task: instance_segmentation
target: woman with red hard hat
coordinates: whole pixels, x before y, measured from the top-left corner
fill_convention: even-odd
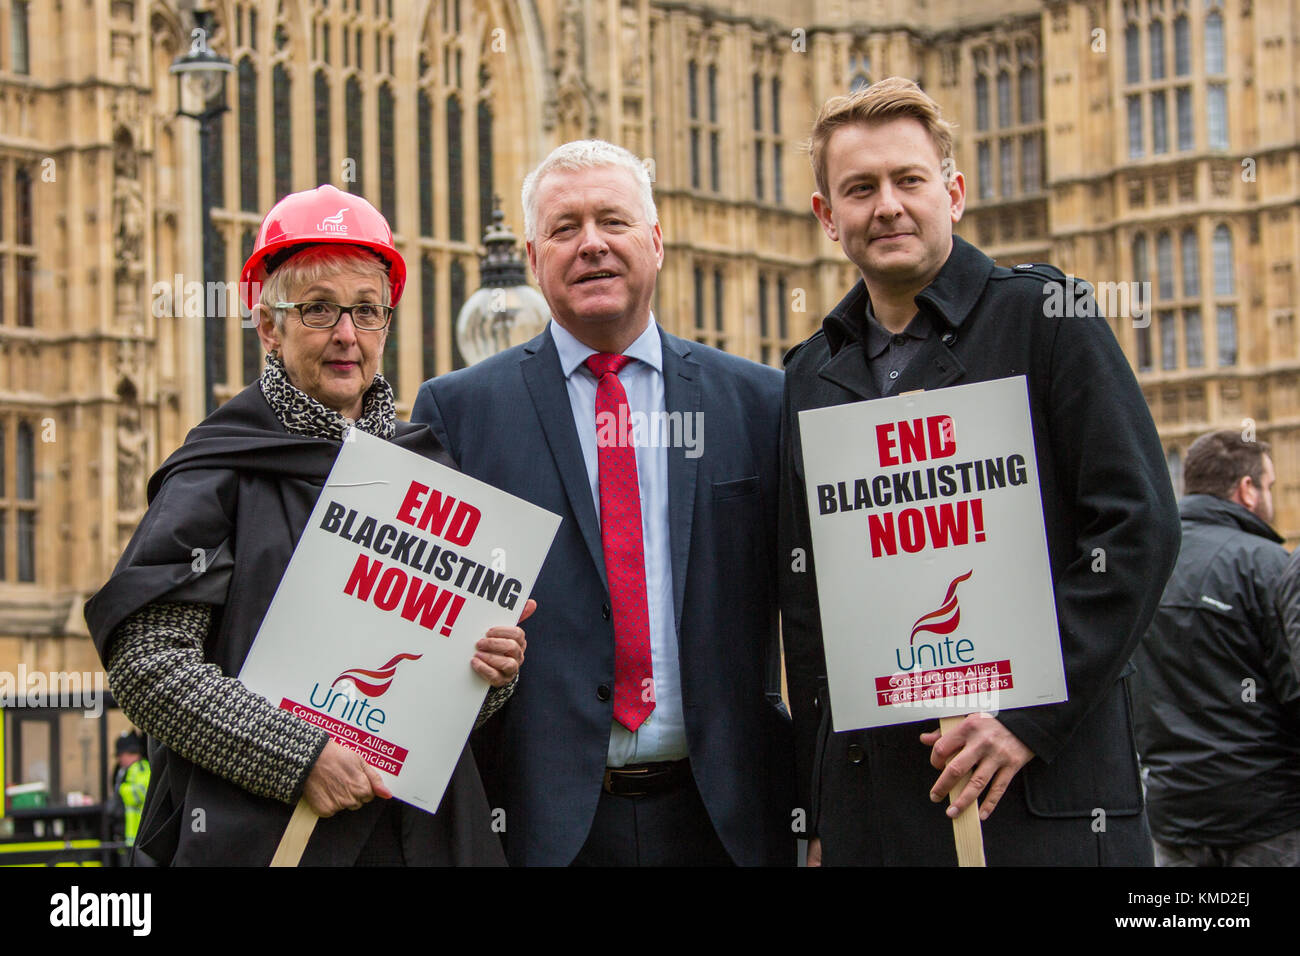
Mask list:
[[[257,333],[268,354],[263,376],[194,428],[148,483],[150,507],[108,582],[86,605],[86,618],[121,709],[150,737],[154,780],[135,849],[157,864],[267,865],[300,797],[321,817],[302,858],[303,865],[498,864],[504,862],[476,767],[466,747],[436,816],[391,799],[379,773],[324,732],[247,689],[236,678],[349,427],[355,427],[446,465],[454,465],[427,427],[396,421],[393,391],[378,370],[391,317],[405,284],[406,268],[385,219],[367,200],[328,185],[284,197],[266,216],[241,276],[241,297],[258,318]],[[523,659],[523,630],[492,628],[480,642],[470,666],[491,685],[480,723],[509,697]],[[205,826],[190,825],[201,808]]]

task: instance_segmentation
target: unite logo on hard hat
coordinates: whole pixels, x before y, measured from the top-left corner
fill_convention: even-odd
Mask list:
[[[349,207],[343,207],[337,213],[332,216],[324,218],[321,222],[316,225],[316,229],[321,232],[328,232],[347,233],[347,226],[343,221],[343,214],[347,211]]]

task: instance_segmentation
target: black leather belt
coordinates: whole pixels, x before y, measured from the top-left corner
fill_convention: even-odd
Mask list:
[[[606,768],[603,785],[605,792],[615,795],[632,797],[659,793],[675,789],[688,781],[691,773],[688,759],[673,761],[629,765],[618,768]]]

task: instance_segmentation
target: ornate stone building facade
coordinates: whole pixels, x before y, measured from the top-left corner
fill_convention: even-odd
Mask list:
[[[1300,63],[1295,6],[1282,0],[1009,0],[992,13],[950,0],[831,0],[692,3],[660,0],[198,0],[216,23],[207,45],[232,61],[228,113],[201,151],[196,123],[179,116],[169,64],[192,43],[194,0],[0,0],[0,668],[83,669],[95,666],[79,607],[106,577],[145,507],[145,480],[212,403],[227,398],[256,376],[262,356],[223,284],[235,280],[262,215],[282,194],[328,181],[366,196],[391,219],[411,275],[384,361],[406,413],[422,379],[458,365],[451,323],[478,280],[478,243],[495,193],[517,233],[522,175],[557,143],[587,135],[614,139],[651,160],[667,252],[654,309],[669,330],[772,364],[814,328],[855,277],[808,211],[813,180],[801,147],[822,100],[893,73],[916,77],[958,123],[957,163],[966,176],[969,210],[959,230],[1004,263],[1045,260],[1118,291],[1149,281],[1151,295],[1113,310],[1112,326],[1138,372],[1176,473],[1189,440],[1212,427],[1249,427],[1275,445],[1280,530],[1300,537],[1300,369],[1295,326],[1296,268],[1300,258]],[[214,254],[203,262],[203,176],[209,176]]]

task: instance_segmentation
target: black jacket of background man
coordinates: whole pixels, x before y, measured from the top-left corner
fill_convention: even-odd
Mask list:
[[[1300,687],[1274,599],[1288,559],[1279,534],[1239,503],[1196,493],[1181,500],[1182,548],[1156,615],[1135,657],[1138,672],[1134,687],[1136,736],[1147,775],[1149,817],[1155,839],[1173,845],[1232,846],[1260,841],[1300,826]]]
[[[935,279],[915,299],[919,312],[935,323],[935,331],[899,378],[894,393],[1026,375],[1049,554],[1069,700],[1064,702],[1001,712],[997,718],[1037,755],[1020,772],[983,830],[989,864],[1151,864],[1152,854],[1139,781],[1125,676],[1131,654],[1147,627],[1177,554],[1177,508],[1161,446],[1144,398],[1105,318],[1077,315],[1090,309],[1086,289],[1063,291],[1084,296],[1062,317],[1049,316],[1049,284],[1071,281],[1051,266],[1000,268],[973,246],[955,236],[953,251]],[[936,721],[833,734],[813,565],[798,573],[790,556],[797,547],[811,554],[797,411],[879,398],[859,338],[867,292],[860,280],[811,338],[787,355],[782,447],[782,613],[802,796],[827,864],[956,864],[951,822],[928,795],[938,775],[917,736]]]

